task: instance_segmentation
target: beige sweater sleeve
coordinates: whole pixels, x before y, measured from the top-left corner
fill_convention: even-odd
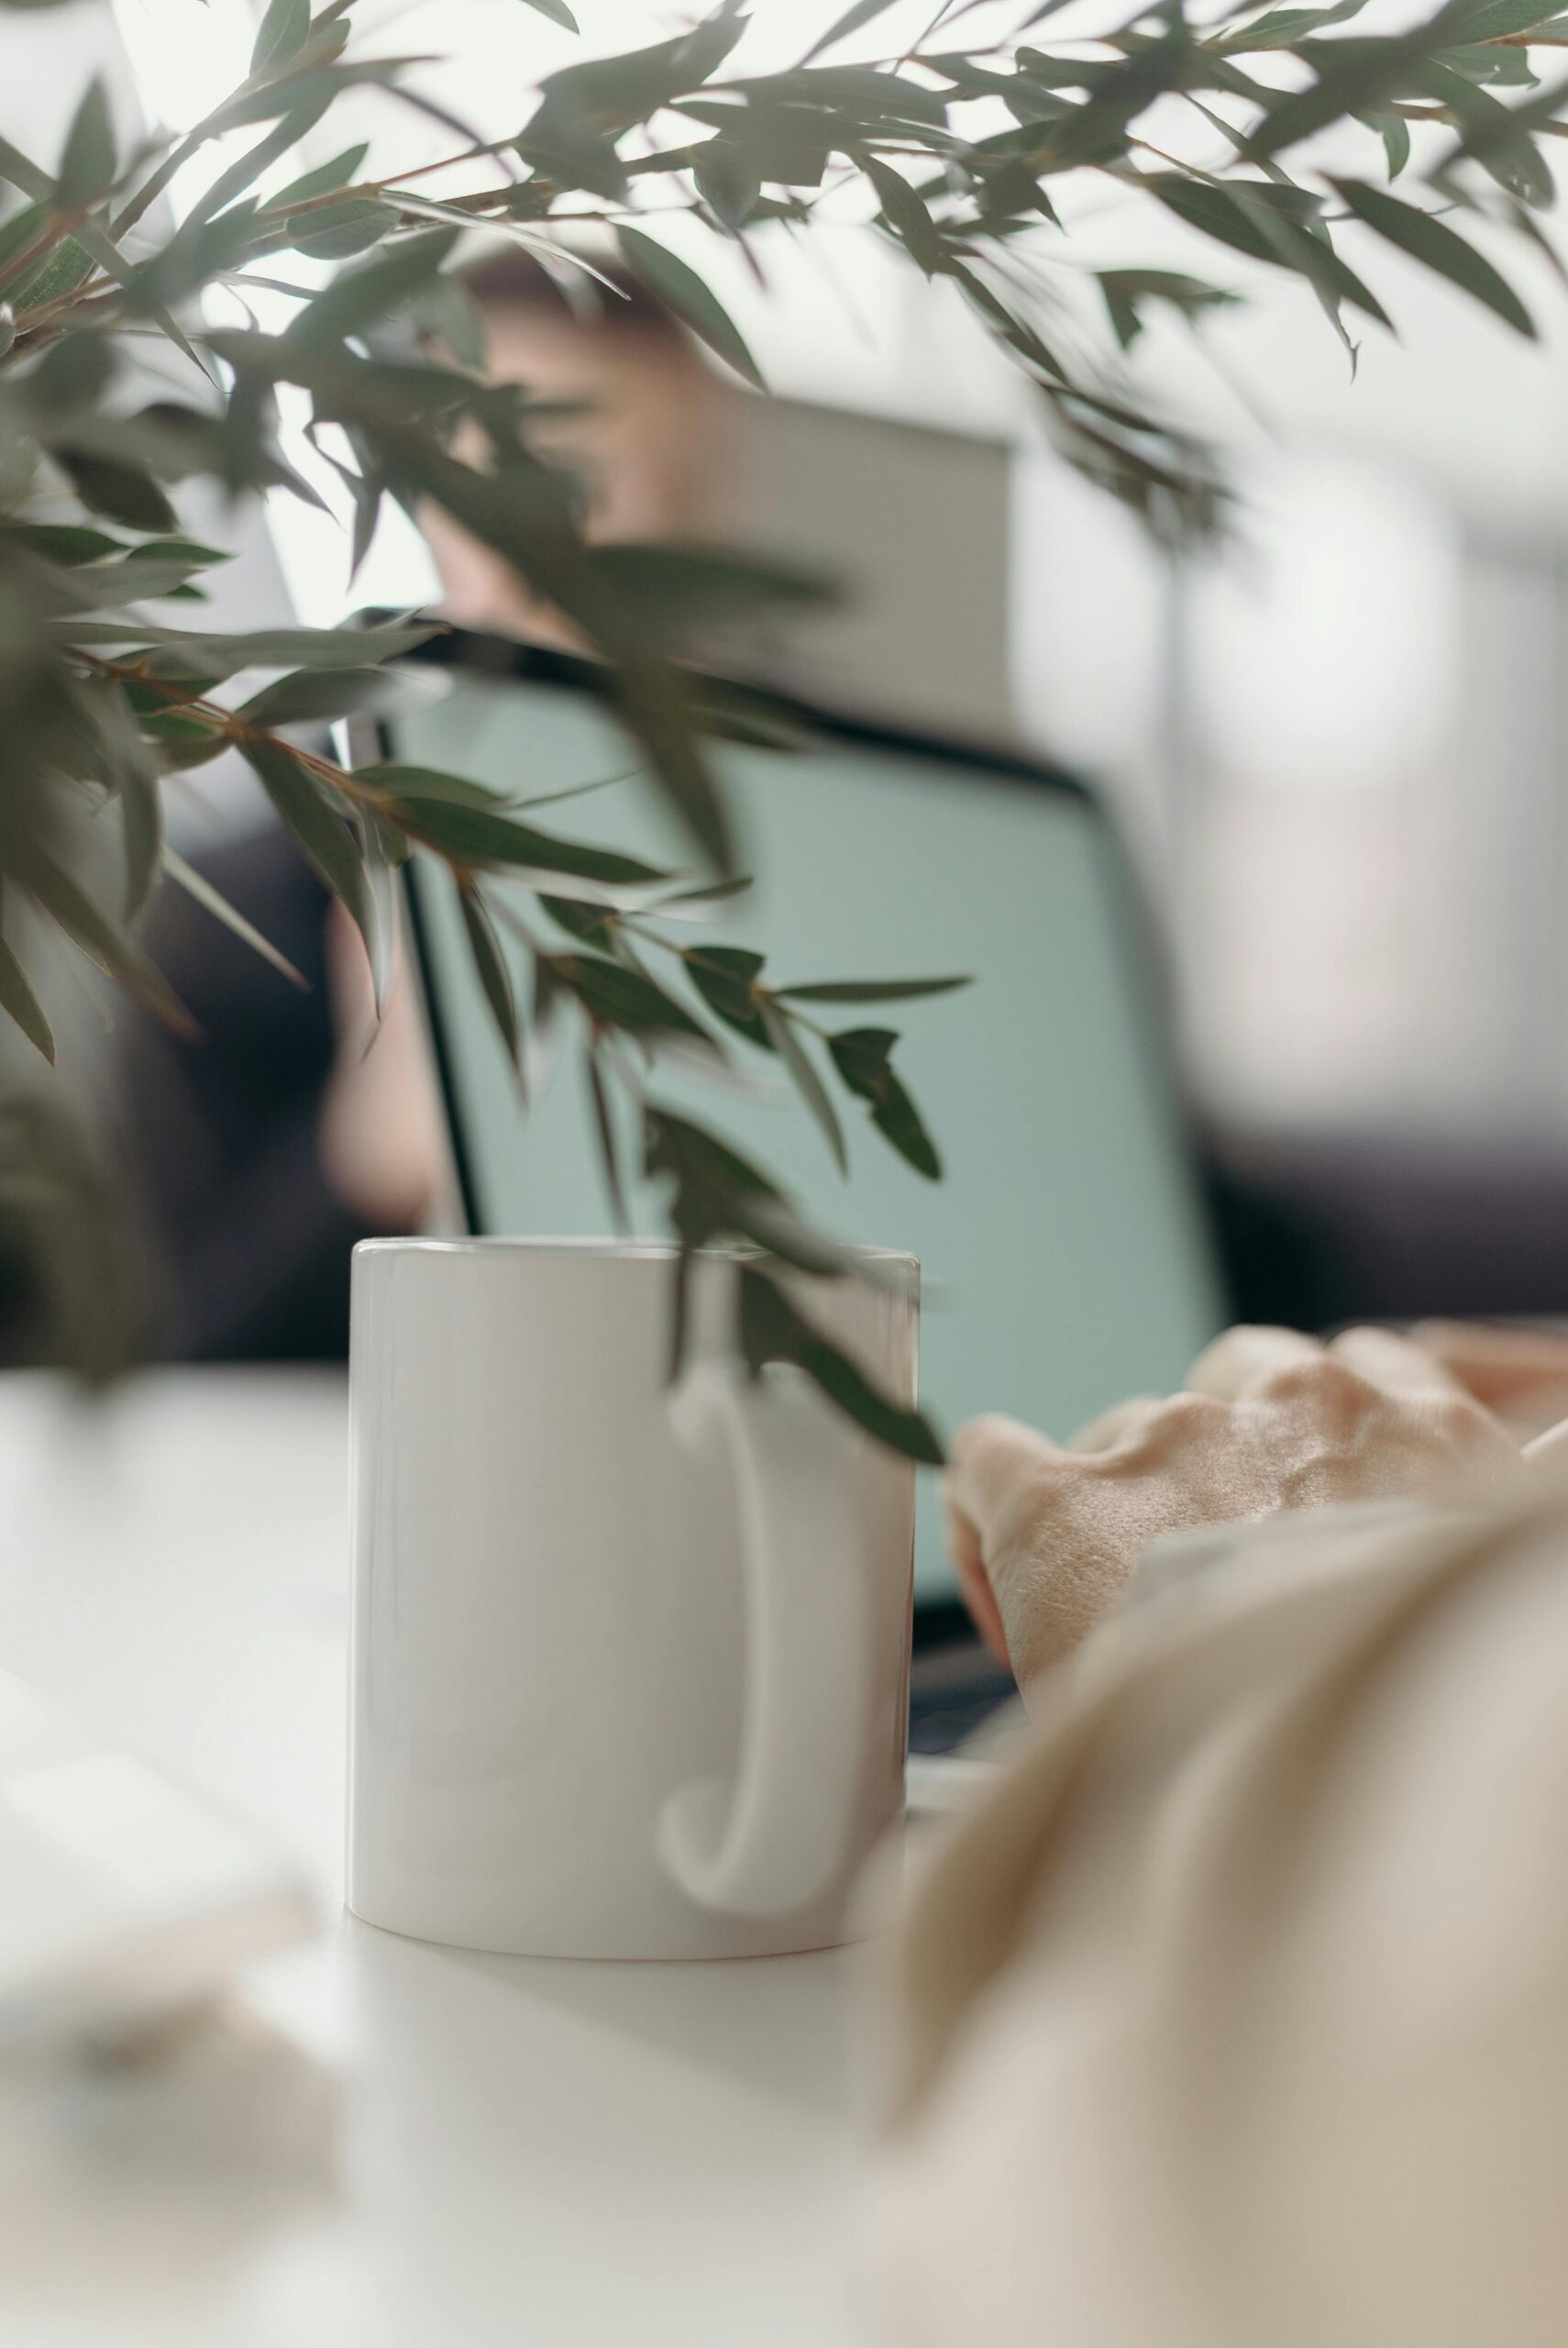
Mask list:
[[[994,1793],[923,1870],[898,1957],[898,2098],[877,2206],[878,2289],[885,2338],[902,2348],[1527,2348],[1568,2343],[1568,1508],[1561,1496],[1524,1515],[1367,1523],[1303,1517],[1253,1529],[1203,1571],[1161,1578],[1043,1687],[1029,1745]]]

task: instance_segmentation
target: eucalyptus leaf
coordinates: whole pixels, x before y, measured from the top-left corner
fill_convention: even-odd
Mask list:
[[[359,333],[414,298],[436,274],[455,241],[452,230],[436,230],[407,239],[358,269],[340,274],[312,301],[290,328],[289,338],[312,346]]]
[[[685,949],[683,958],[688,976],[710,1009],[726,1024],[753,1042],[771,1050],[773,1042],[763,1020],[754,984],[764,966],[764,956],[751,949],[706,944]]]
[[[490,786],[436,770],[398,761],[367,765],[357,770],[359,781],[395,797],[405,797],[422,802],[446,801],[500,814],[510,803]]]
[[[515,994],[505,955],[486,904],[473,887],[460,887],[458,901],[469,949],[485,998],[512,1062],[521,1065],[521,1031]]]
[[[940,1437],[919,1409],[899,1403],[882,1392],[842,1350],[805,1318],[773,1279],[761,1270],[745,1267],[739,1274],[741,1341],[745,1357],[755,1372],[776,1359],[794,1363],[809,1376],[827,1398],[883,1445],[924,1465],[941,1466],[945,1456]]]
[[[873,1124],[913,1168],[931,1180],[942,1179],[939,1157],[911,1097],[892,1069],[889,1056],[899,1037],[885,1030],[851,1030],[828,1037],[828,1049],[845,1087],[870,1104]]]
[[[289,241],[293,249],[309,258],[343,260],[378,245],[399,222],[396,207],[377,199],[348,196],[341,202],[309,213],[290,214],[286,224]]]
[[[974,983],[970,976],[946,976],[925,979],[807,982],[777,990],[781,1000],[841,1003],[868,1003],[915,999],[950,992]]]
[[[883,216],[920,268],[928,277],[941,271],[945,265],[945,254],[939,230],[922,195],[900,173],[868,152],[862,157],[862,167],[876,191]]]
[[[743,338],[718,300],[698,273],[665,246],[637,227],[623,225],[616,229],[617,241],[627,262],[653,293],[668,305],[717,355],[759,390],[765,388],[760,371]]]
[[[310,0],[268,0],[251,52],[249,70],[252,78],[273,73],[292,61],[305,45],[310,33]]]
[[[666,873],[638,858],[588,844],[566,840],[516,822],[510,817],[442,796],[425,796],[403,789],[390,797],[397,816],[414,836],[462,865],[515,867],[535,872],[570,875],[611,888],[645,887],[668,877]]]
[[[173,531],[179,519],[167,496],[149,475],[68,448],[54,449],[55,460],[67,474],[80,501],[92,511],[133,528],[145,531]]]
[[[277,813],[323,880],[351,914],[363,936],[368,952],[372,950],[372,920],[364,869],[346,819],[346,811],[328,795],[318,777],[296,752],[282,742],[255,736],[240,737],[237,747],[259,778]]]
[[[0,1007],[51,1066],[56,1060],[55,1040],[46,1013],[27,974],[9,943],[0,935]]]
[[[380,714],[424,697],[421,689],[425,681],[381,668],[303,669],[263,688],[241,705],[237,714],[252,725],[262,726],[335,720],[353,714]]]
[[[165,842],[161,853],[162,868],[182,890],[299,991],[309,992],[309,982],[293,964],[199,872]]]
[[[1391,182],[1398,178],[1409,161],[1411,148],[1411,136],[1408,124],[1397,114],[1384,111],[1358,117],[1366,127],[1375,132],[1383,142],[1388,176]]]
[[[1426,265],[1491,310],[1522,336],[1534,339],[1537,328],[1519,298],[1494,267],[1441,220],[1361,181],[1335,179],[1332,183],[1349,210],[1384,238]]]
[[[330,194],[353,182],[369,150],[367,141],[345,149],[338,156],[293,180],[269,198],[270,208],[286,212],[324,194]]]
[[[848,1175],[848,1162],[842,1127],[831,1098],[811,1059],[809,1049],[790,1018],[775,1001],[764,994],[758,1003],[759,1015],[769,1040],[793,1079],[807,1107],[823,1135],[841,1174]]]
[[[117,980],[158,1019],[176,1033],[193,1039],[197,1031],[188,1011],[138,944],[94,903],[73,874],[41,843],[14,865],[17,880],[109,978]]]
[[[67,134],[57,179],[54,200],[61,213],[72,214],[96,204],[107,194],[115,180],[116,164],[115,138],[106,90],[101,78],[94,76],[89,83],[76,110]]]
[[[801,61],[802,66],[809,65],[828,50],[864,27],[887,11],[893,0],[853,0],[853,4],[812,43]]]
[[[570,954],[555,958],[553,967],[557,979],[576,995],[597,1025],[623,1029],[638,1036],[682,1035],[712,1043],[704,1028],[671,997],[643,974],[602,957]]]

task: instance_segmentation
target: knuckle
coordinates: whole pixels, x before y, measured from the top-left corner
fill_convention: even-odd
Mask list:
[[[1259,1390],[1260,1399],[1277,1404],[1301,1406],[1339,1415],[1363,1408],[1374,1396],[1374,1390],[1348,1363],[1326,1353],[1281,1365],[1263,1380]]]

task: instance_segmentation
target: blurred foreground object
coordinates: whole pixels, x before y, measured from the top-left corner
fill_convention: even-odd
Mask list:
[[[310,1908],[294,1871],[244,1828],[135,1755],[111,1746],[23,1681],[0,1674],[0,1870],[6,1894],[0,1911],[0,2069],[41,2045],[105,2043],[191,2003],[249,1960],[300,1937],[310,1928]]]
[[[368,148],[315,141],[321,120],[345,94],[433,110],[407,76],[421,60],[359,54],[343,6],[271,0],[240,84],[181,134],[127,141],[97,80],[82,95],[52,169],[0,138],[0,176],[20,199],[0,224],[0,705],[9,769],[0,833],[0,877],[179,1034],[193,1023],[135,931],[160,874],[190,883],[161,836],[164,778],[235,748],[381,964],[390,873],[414,851],[447,864],[499,1030],[520,1057],[525,1016],[501,966],[484,875],[507,866],[528,873],[548,936],[527,943],[537,989],[570,998],[608,1137],[613,1093],[644,1157],[663,1166],[682,1256],[710,1238],[761,1239],[770,1259],[823,1267],[833,1255],[767,1179],[703,1129],[677,1159],[645,1072],[662,1052],[717,1042],[707,1013],[771,1055],[779,996],[755,969],[728,1005],[680,1002],[580,909],[684,877],[516,821],[517,803],[454,776],[346,768],[305,746],[291,729],[377,708],[386,681],[377,673],[420,629],[209,631],[149,620],[147,606],[195,599],[219,551],[185,537],[172,491],[190,479],[324,504],[279,428],[281,397],[298,410],[364,559],[385,502],[444,511],[613,666],[626,725],[701,875],[733,878],[737,844],[703,747],[704,715],[666,655],[675,632],[707,615],[816,593],[796,569],[704,549],[591,539],[577,484],[549,452],[550,404],[483,380],[472,302],[448,266],[464,229],[497,225],[569,276],[586,209],[613,235],[613,258],[740,377],[761,382],[747,343],[707,278],[666,239],[687,229],[762,269],[756,247],[843,214],[971,307],[1019,363],[1058,447],[1166,539],[1186,544],[1216,526],[1227,497],[1215,451],[1143,397],[1129,359],[1152,307],[1195,325],[1236,296],[1185,271],[1059,265],[1063,183],[1087,173],[1213,246],[1300,278],[1351,347],[1345,314],[1389,325],[1382,301],[1335,245],[1334,232],[1411,257],[1528,338],[1537,327],[1514,287],[1452,222],[1462,213],[1540,244],[1529,209],[1551,204],[1554,93],[1513,109],[1479,83],[1534,89],[1526,9],[1459,0],[1392,36],[1335,31],[1356,8],[1135,22],[1043,50],[1044,17],[971,52],[934,47],[947,9],[892,64],[823,61],[883,9],[856,6],[782,72],[744,71],[747,17],[730,0],[674,38],[546,73],[516,129],[480,140],[439,108],[448,152],[362,178]],[[47,1058],[55,1042],[39,994],[8,936],[0,940],[0,1004]],[[132,405],[124,394],[130,338],[161,338],[181,393]],[[755,1357],[822,1358],[821,1332],[783,1339],[782,1293],[763,1264],[769,1331]],[[1179,99],[1202,126],[1190,156],[1147,140],[1139,126]],[[882,1131],[919,1117],[887,1058],[896,1034],[876,1029]],[[216,286],[238,292],[240,325],[206,319],[199,297]],[[291,279],[289,257],[348,265],[319,287]],[[295,305],[271,332],[246,302],[254,288]],[[452,364],[409,361],[409,327],[444,345]],[[1348,143],[1326,171],[1309,143],[1332,128]],[[912,1419],[898,1439],[933,1457],[940,1441]],[[122,850],[117,876],[89,852],[106,837]],[[1430,202],[1387,193],[1406,168]],[[230,705],[258,670],[274,680]]]
[[[1032,1742],[920,1887],[900,1966],[903,2066],[896,2132],[884,2175],[880,2246],[886,2337],[904,2348],[1016,2348],[1059,2337],[1080,2348],[1323,2348],[1326,2342],[1421,2342],[1427,2348],[1554,2348],[1568,2332],[1560,2189],[1568,2154],[1568,1888],[1560,1859],[1568,1781],[1568,1510],[1550,1481],[1544,1497],[1491,1515],[1443,1515],[1418,1505],[1313,1511],[1174,1538],[1144,1555],[1129,1601],[1035,1688]]]

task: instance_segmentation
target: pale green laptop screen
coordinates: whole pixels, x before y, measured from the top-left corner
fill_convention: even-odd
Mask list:
[[[656,1092],[709,1120],[843,1236],[912,1250],[923,1264],[922,1402],[943,1428],[988,1408],[1008,1411],[1061,1437],[1127,1394],[1171,1389],[1220,1323],[1220,1293],[1165,1080],[1119,876],[1099,814],[1074,793],[901,751],[832,740],[803,751],[719,750],[754,888],[685,936],[766,949],[773,981],[973,972],[973,987],[930,1002],[823,1011],[833,1025],[896,1025],[905,1038],[895,1058],[943,1154],[945,1180],[933,1185],[906,1167],[845,1097],[852,1176],[844,1181],[803,1106],[761,1057],[736,1040],[733,1057],[766,1087],[766,1099],[742,1098],[682,1073],[656,1078]],[[526,1114],[471,968],[448,875],[422,864],[416,880],[426,966],[478,1224],[487,1234],[568,1236],[613,1229],[575,1052]],[[555,684],[483,682],[457,676],[450,697],[393,723],[394,755],[525,794],[613,776],[628,765],[627,739],[593,696]],[[645,781],[601,790],[530,819],[674,865],[690,859]],[[921,1504],[916,1586],[928,1598],[950,1589],[933,1479],[925,1478]],[[633,1199],[638,1229],[660,1230],[657,1191]]]

